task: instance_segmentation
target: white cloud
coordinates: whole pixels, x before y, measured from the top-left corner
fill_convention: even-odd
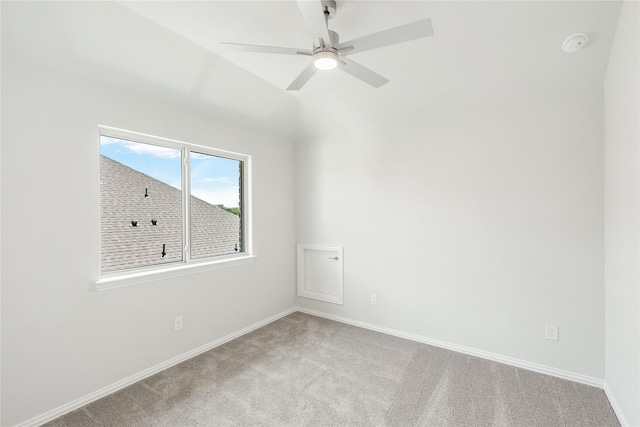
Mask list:
[[[239,193],[237,188],[228,188],[216,190],[206,190],[193,188],[191,192],[194,196],[208,202],[209,203],[215,205],[221,204],[227,207],[237,207],[239,200]]]
[[[105,136],[101,136],[100,140],[100,144],[103,145],[119,144],[123,141],[109,137]]]
[[[100,141],[101,145],[120,145],[123,149],[136,154],[143,154],[166,159],[177,158],[181,158],[181,150],[147,144],[123,140],[106,136],[102,136]]]
[[[233,183],[233,180],[229,177],[216,177],[212,178],[207,178],[199,179],[198,182],[201,183],[213,183],[211,182],[220,183],[229,184]]]
[[[131,142],[127,142],[125,146],[131,151],[137,154],[144,154],[151,155],[155,157],[164,158],[181,158],[181,151],[176,149],[167,148],[153,145],[138,143]]]
[[[190,156],[192,159],[207,160],[213,157],[213,156],[205,154],[203,154],[191,151]]]

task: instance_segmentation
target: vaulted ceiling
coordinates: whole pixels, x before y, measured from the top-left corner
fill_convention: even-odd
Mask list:
[[[337,0],[337,16],[328,23],[343,41],[425,18],[431,18],[434,32],[431,37],[355,54],[351,58],[391,80],[377,90],[340,71],[318,72],[298,93],[284,90],[308,63],[309,57],[231,51],[224,48],[221,41],[310,49],[311,40],[296,1],[240,1],[2,2],[2,54],[23,56],[89,78],[97,79],[126,88],[156,94],[165,93],[176,98],[262,121],[277,130],[291,127],[291,112],[301,104],[323,105],[329,117],[356,114],[374,120],[397,117],[416,110],[434,110],[460,105],[479,104],[585,85],[603,79],[620,9],[620,2],[600,1],[371,1]],[[589,45],[577,54],[562,53],[561,44],[568,36],[579,31],[589,36]]]

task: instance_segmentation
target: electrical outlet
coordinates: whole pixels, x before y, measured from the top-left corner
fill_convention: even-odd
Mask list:
[[[547,324],[545,327],[545,338],[549,340],[551,340],[558,341],[559,337],[558,326],[556,325],[551,325]]]
[[[373,293],[370,296],[370,304],[375,305],[377,305],[378,301],[377,294]]]
[[[178,316],[174,318],[174,331],[179,331],[183,329],[183,318],[182,316]]]

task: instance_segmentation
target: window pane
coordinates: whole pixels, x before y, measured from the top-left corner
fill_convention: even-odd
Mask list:
[[[190,218],[191,258],[195,259],[239,252],[244,251],[242,233],[242,214],[241,197],[242,193],[241,176],[242,161],[192,152],[190,159],[191,214]]]
[[[100,137],[101,162],[100,174],[101,182],[101,272],[108,272],[132,268],[183,261],[181,166],[181,150],[168,148],[104,136]]]

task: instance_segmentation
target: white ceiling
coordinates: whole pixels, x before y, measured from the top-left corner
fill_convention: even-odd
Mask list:
[[[176,94],[263,120],[273,118],[281,110],[290,116],[291,104],[317,102],[332,105],[375,119],[406,114],[409,110],[445,108],[452,105],[485,103],[588,84],[604,77],[621,3],[612,1],[469,1],[338,1],[337,16],[330,21],[330,28],[338,32],[343,41],[425,18],[432,18],[434,36],[353,55],[353,59],[391,80],[377,90],[338,70],[317,73],[299,92],[285,92],[286,88],[308,63],[308,57],[230,51],[223,48],[221,41],[291,47],[311,48],[311,40],[295,1],[225,1],[55,2],[2,5],[2,52],[29,56],[56,66],[131,87],[142,87],[141,82]],[[560,49],[565,37],[577,32],[588,33],[590,44],[577,54],[565,54]]]
[[[574,2],[552,1],[509,2],[359,1],[338,1],[337,16],[330,21],[330,28],[338,32],[343,41],[425,18],[432,18],[435,33],[433,37],[353,55],[354,59],[391,79],[393,89],[414,93],[416,88],[425,93],[453,92],[510,92],[515,89],[527,91],[542,90],[562,86],[562,82],[573,80],[585,81],[602,78],[620,5],[610,2]],[[222,47],[221,41],[291,47],[310,48],[312,43],[295,1],[227,2],[143,2],[123,2],[132,10],[237,64],[278,87],[285,88],[309,62],[308,57],[227,51]],[[325,90],[363,84],[339,72],[314,76],[316,83],[295,95],[303,97]],[[563,39],[575,32],[586,32],[592,41],[588,49],[577,55],[566,55],[560,49]]]

